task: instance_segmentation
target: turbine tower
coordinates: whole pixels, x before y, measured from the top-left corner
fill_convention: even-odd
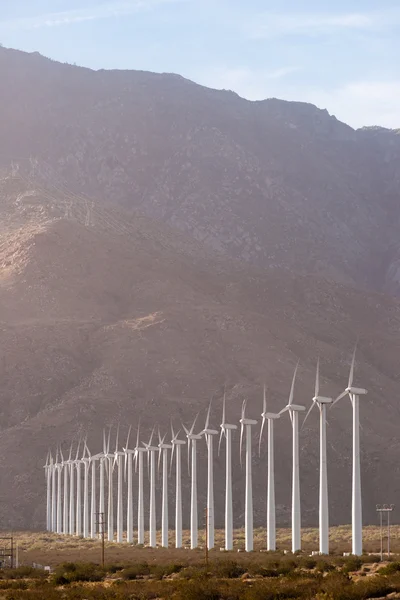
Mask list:
[[[58,448],[57,451],[56,461],[57,479],[57,513],[56,532],[61,535],[62,532],[62,470],[63,464],[58,462]],[[62,456],[61,447],[60,448],[60,461]]]
[[[80,443],[79,439],[78,444],[77,451],[75,460],[72,459],[67,462],[69,462],[70,478],[70,500],[69,531],[70,535],[76,535],[76,506],[75,483],[75,469],[76,461],[79,453]]]
[[[252,483],[252,450],[251,427],[257,424],[256,420],[246,418],[245,411],[247,402],[245,399],[242,404],[241,425],[240,448],[240,461],[241,463],[243,435],[245,429],[246,433],[246,481],[245,504],[245,550],[248,552],[253,551],[254,546],[253,531],[253,506]]]
[[[226,450],[225,487],[225,550],[229,551],[233,549],[233,515],[232,492],[232,432],[237,429],[236,425],[226,423],[226,397],[224,392],[223,403],[223,407],[221,429],[219,442],[218,455],[220,452],[220,448],[223,436],[225,436],[226,444]]]
[[[150,462],[150,503],[149,526],[149,543],[150,547],[156,547],[156,511],[155,488],[155,454],[158,450],[158,446],[152,446],[152,442],[154,433],[154,428],[153,428],[148,444],[143,443],[147,451],[148,461],[148,466]]]
[[[317,364],[315,387],[315,391],[312,403],[305,417],[302,428],[303,428],[306,421],[314,406],[318,406],[320,414],[320,471],[319,494],[319,550],[320,554],[329,554],[329,509],[328,496],[327,473],[327,456],[326,433],[326,415],[327,405],[333,402],[331,398],[320,396],[319,391],[320,386],[319,379],[319,358]]]
[[[210,428],[209,425],[211,406],[211,400],[208,410],[204,429],[201,433],[205,436],[206,440],[208,456],[208,467],[207,474],[208,472],[207,485],[207,529],[208,549],[214,548],[214,521],[215,523],[214,514],[214,489],[213,485],[214,481],[213,474],[213,436],[218,434],[218,431]]]
[[[76,467],[77,486],[76,487],[76,535],[80,537],[82,534],[82,507],[81,478],[82,480],[81,473],[81,467],[82,463],[78,456],[79,448],[80,446],[78,445],[76,457],[75,461]]]
[[[280,418],[279,414],[267,412],[266,391],[266,386],[264,385],[263,403],[262,422],[259,443],[259,456],[261,452],[261,444],[263,431],[266,419],[268,422],[268,464],[267,497],[267,551],[276,551],[276,520],[275,497],[275,480],[274,473],[275,469],[274,460],[274,421]]]
[[[335,399],[331,407],[348,394],[352,403],[353,415],[353,446],[352,487],[352,553],[357,556],[362,555],[363,550],[362,529],[362,511],[361,488],[360,461],[360,443],[359,432],[360,428],[359,417],[359,396],[367,394],[367,389],[353,387],[354,370],[356,351],[355,347],[352,360],[347,388]]]
[[[117,543],[122,543],[123,539],[123,463],[124,451],[118,451],[119,427],[117,431],[116,441],[116,445],[114,457],[113,469],[116,463],[118,468],[117,471],[117,540],[116,538]]]
[[[84,445],[84,450],[81,461],[82,461],[84,472],[83,497],[83,538],[89,538],[89,474],[90,458],[90,454],[88,450],[86,439],[85,438]]]
[[[191,502],[190,521],[191,543],[191,549],[197,548],[198,544],[198,517],[197,494],[197,441],[201,439],[202,435],[193,433],[198,414],[197,414],[193,422],[192,426],[189,431],[184,425],[182,425],[186,434],[188,441],[188,466],[189,474],[191,477]],[[191,461],[190,458],[190,446],[192,446],[191,451]]]
[[[143,454],[147,450],[140,445],[139,435],[140,425],[140,420],[138,424],[136,446],[134,450],[135,469],[138,473],[138,540],[137,544],[144,545],[144,510],[143,487]]]
[[[186,442],[178,439],[179,431],[175,434],[172,423],[171,424],[172,442],[171,463],[171,467],[172,469],[173,456],[176,447],[176,488],[175,511],[175,548],[182,548],[182,487],[181,456],[181,446],[187,443]]]
[[[46,491],[46,530],[51,532],[51,484],[52,470],[51,472],[52,465],[50,461],[50,457],[51,455],[49,450],[46,457],[46,462],[44,466],[45,473]]]
[[[54,532],[56,531],[56,525],[57,521],[56,512],[56,467],[57,455],[54,462],[52,455],[50,455],[51,473],[51,531]]]
[[[68,495],[69,495],[68,489],[69,485],[68,486],[69,480],[68,476],[69,474],[69,460],[71,459],[72,443],[70,447],[69,458],[67,461],[64,461],[63,455],[61,455],[62,459],[63,473],[64,478],[63,479],[63,534],[67,536],[69,529],[68,525],[69,511],[69,499]]]
[[[298,367],[297,363],[292,382],[288,404],[280,411],[279,416],[288,410],[292,425],[292,510],[292,553],[301,550],[301,518],[300,495],[299,459],[299,413],[305,410],[304,406],[293,404],[294,390],[294,386]]]
[[[168,518],[168,450],[172,449],[172,445],[166,444],[165,441],[166,434],[162,439],[159,429],[158,431],[159,442],[158,446],[159,450],[158,469],[159,472],[161,459],[162,457],[162,470],[163,474],[162,479],[162,527],[161,525],[162,533],[162,547],[168,548],[169,519]]]
[[[110,440],[111,428],[110,428],[108,436],[105,457],[107,461],[106,465],[108,477],[108,488],[107,519],[107,535],[108,541],[114,541],[114,516],[113,493],[113,456],[110,452]]]
[[[89,468],[91,464],[91,496],[90,519],[90,536],[93,540],[96,536],[96,505],[97,501],[96,494],[96,461],[102,457],[102,453],[99,453],[93,456],[90,453],[88,449],[89,457]],[[103,478],[103,487],[104,485],[104,476]],[[104,495],[104,488],[103,493]]]
[[[127,543],[132,544],[133,542],[133,471],[132,458],[135,451],[130,449],[129,448],[129,442],[131,430],[131,425],[128,431],[126,445],[123,449],[125,457],[124,467],[125,473],[125,480],[127,480],[127,507],[126,511],[127,519]]]
[[[105,435],[105,431],[103,428],[103,452],[99,455],[100,459],[99,468],[99,514],[100,518],[103,517],[103,522],[105,515],[105,470],[107,466],[108,462],[107,453],[107,447]]]

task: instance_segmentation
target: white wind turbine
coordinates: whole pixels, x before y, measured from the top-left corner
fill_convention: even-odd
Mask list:
[[[127,507],[126,511],[127,519],[127,543],[132,544],[133,542],[133,469],[132,458],[136,450],[129,449],[129,442],[131,430],[131,425],[128,431],[126,445],[123,449],[125,457],[124,467],[125,475],[125,480],[127,480]]]
[[[149,526],[149,543],[150,547],[156,547],[156,511],[155,488],[155,454],[158,450],[158,446],[152,446],[152,442],[154,433],[154,428],[153,428],[148,444],[143,443],[147,451],[148,455],[148,465],[150,462],[150,503]]]
[[[124,452],[118,450],[119,428],[117,430],[116,443],[116,447],[114,455],[113,469],[116,463],[118,468],[117,473],[117,539],[117,543],[122,543],[123,539],[123,462]]]
[[[51,498],[52,496],[51,503],[51,531],[55,533],[57,526],[57,504],[56,491],[56,487],[57,467],[56,469],[57,456],[53,459],[52,455],[50,456],[51,468]]]
[[[171,469],[175,448],[176,450],[176,487],[175,510],[175,548],[182,548],[182,482],[181,459],[181,446],[186,444],[186,442],[178,439],[179,431],[175,434],[172,423],[171,424],[172,442],[171,463]]]
[[[223,403],[223,407],[221,429],[219,442],[218,455],[220,452],[220,448],[223,436],[225,436],[226,444],[226,455],[225,459],[226,464],[225,473],[225,550],[229,551],[233,549],[233,516],[232,493],[232,432],[237,429],[236,425],[226,423],[226,397],[224,392]]]
[[[69,521],[69,531],[70,535],[76,535],[76,507],[75,484],[75,468],[76,460],[69,460],[70,480],[70,495],[69,506],[70,510]],[[77,450],[76,459],[77,459],[79,453],[80,441],[79,439]]]
[[[89,477],[90,455],[88,450],[86,438],[84,441],[84,450],[81,461],[82,461],[84,473],[83,494],[83,537],[88,539],[89,535]]]
[[[77,484],[76,489],[76,535],[80,537],[82,534],[82,497],[81,488],[82,478],[81,469],[82,461],[78,458],[78,454],[80,445],[78,445],[76,457],[75,461],[76,467]]]
[[[140,445],[139,433],[140,427],[140,420],[138,424],[136,445],[134,451],[135,465],[135,469],[138,473],[138,544],[143,545],[144,543],[144,510],[143,487],[143,454],[147,450]]]
[[[329,554],[329,511],[328,496],[327,473],[327,456],[326,433],[326,415],[327,405],[333,402],[331,398],[320,396],[319,393],[320,384],[319,379],[319,359],[318,357],[315,384],[315,391],[312,403],[307,413],[303,423],[303,427],[313,407],[318,406],[320,414],[320,471],[319,494],[319,550],[320,554]]]
[[[52,465],[50,459],[51,454],[49,450],[46,457],[46,462],[44,466],[45,473],[46,491],[46,530],[51,532],[51,483],[52,473],[51,469]]]
[[[263,431],[266,419],[268,422],[268,467],[267,500],[267,551],[276,551],[276,520],[275,497],[275,480],[274,473],[275,469],[274,460],[274,421],[280,418],[279,414],[267,412],[266,391],[266,386],[264,385],[263,403],[262,422],[259,441],[259,456],[261,452],[261,444]]]
[[[215,520],[214,515],[214,489],[213,482],[214,484],[213,471],[213,436],[218,434],[218,431],[210,428],[209,425],[211,406],[211,400],[208,410],[204,429],[201,433],[205,436],[206,440],[208,457],[207,484],[207,529],[208,549],[214,548],[214,524]]]
[[[242,405],[241,424],[240,447],[240,461],[241,463],[242,451],[242,446],[244,430],[246,431],[246,479],[245,502],[245,550],[248,552],[253,551],[254,544],[253,533],[253,505],[252,482],[252,450],[251,427],[257,424],[256,420],[246,418],[245,411],[247,402],[245,399]]]
[[[162,525],[161,527],[162,547],[168,548],[169,519],[168,518],[168,450],[172,449],[172,445],[165,443],[166,434],[162,439],[159,429],[158,431],[159,442],[158,446],[159,450],[158,471],[160,468],[160,462],[162,457]]]
[[[198,416],[197,414],[189,431],[184,425],[183,425],[188,441],[188,463],[189,475],[191,475],[191,503],[190,520],[191,542],[191,549],[197,548],[198,544],[198,517],[197,494],[197,441],[201,439],[202,435],[193,433],[195,425]],[[190,446],[192,446],[191,451],[191,461],[190,458]]]
[[[57,515],[56,532],[60,534],[62,533],[62,470],[63,464],[58,462],[58,448],[57,451],[56,457],[57,479]],[[60,446],[60,461],[62,456],[61,450]]]
[[[107,520],[107,533],[108,541],[114,541],[114,516],[113,493],[113,455],[110,451],[110,439],[111,429],[110,427],[107,443],[105,457],[107,461],[106,465],[108,477],[108,489]]]
[[[71,444],[69,453],[69,457],[67,461],[64,461],[63,455],[61,453],[62,460],[64,480],[63,481],[63,534],[69,534],[69,525],[68,521],[69,517],[69,490],[68,492],[69,484],[69,461],[71,460],[72,444]]]
[[[299,412],[304,411],[306,407],[299,405],[293,404],[294,390],[294,386],[298,367],[297,363],[292,382],[288,404],[280,411],[279,416],[288,410],[292,425],[292,510],[292,553],[301,550],[301,518],[300,495],[299,459]]]
[[[96,505],[97,501],[96,494],[96,462],[98,459],[102,460],[103,454],[101,453],[92,456],[88,448],[87,447],[87,451],[89,458],[89,469],[91,465],[91,495],[90,518],[90,536],[93,540],[96,536]],[[104,488],[103,490],[103,502],[104,500]],[[103,478],[103,487],[104,485],[104,476]]]
[[[356,347],[353,354],[349,377],[347,388],[335,399],[331,407],[348,394],[352,403],[353,415],[353,455],[352,459],[353,463],[352,468],[352,553],[355,555],[361,555],[363,551],[362,528],[362,511],[361,488],[360,461],[360,444],[359,399],[360,395],[368,394],[366,389],[353,387],[354,369],[355,363]]]
[[[107,451],[107,445],[105,435],[105,431],[103,428],[103,452],[99,456],[100,460],[99,467],[99,514],[100,520],[102,517],[103,524],[104,528],[105,514],[105,470],[108,464]],[[99,535],[103,532],[99,531]]]

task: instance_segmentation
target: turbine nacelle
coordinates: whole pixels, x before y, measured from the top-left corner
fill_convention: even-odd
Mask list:
[[[280,414],[272,413],[268,412],[264,412],[260,414],[263,419],[269,419],[273,420],[278,419],[280,418]]]
[[[224,423],[220,425],[220,426],[222,430],[237,430],[237,425],[232,424],[228,424]]]
[[[322,404],[328,404],[333,402],[333,399],[328,397],[319,396],[315,396],[312,400],[317,403]]]
[[[209,429],[205,429],[201,432],[203,436],[204,435],[217,435],[218,433],[218,431],[217,430]]]
[[[177,439],[173,440],[172,439],[172,444],[175,445],[186,445],[186,441]],[[168,446],[171,447],[172,449],[172,446]]]
[[[257,423],[257,421],[253,419],[243,418],[239,420],[242,425],[256,425]]]
[[[201,440],[203,436],[199,434],[192,434],[188,433],[187,436],[188,440]]]
[[[366,389],[353,387],[348,387],[347,389],[346,387],[346,392],[353,395],[365,395],[368,393]]]
[[[289,404],[282,410],[280,414],[287,411],[294,411],[301,412],[306,410],[307,409],[303,406],[295,404]]]

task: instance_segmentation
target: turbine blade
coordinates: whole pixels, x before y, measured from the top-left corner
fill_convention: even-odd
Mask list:
[[[186,436],[190,435],[190,432],[188,428],[187,430],[187,428],[182,422],[182,426],[185,432]]]
[[[188,468],[188,472],[189,478],[191,474],[190,469],[190,448],[191,440],[192,439],[188,438],[188,447],[187,456]]]
[[[190,430],[190,434],[192,434],[194,430],[195,425],[199,415],[199,413],[197,413],[192,424],[192,426]]]
[[[148,479],[150,479],[150,452],[148,449],[147,454],[147,465]]]
[[[356,356],[357,345],[356,343],[354,350],[352,358],[351,366],[349,376],[348,384],[348,388],[351,388],[353,383],[354,373],[355,358]]]
[[[289,400],[288,404],[291,405],[293,401],[294,393],[294,389],[295,381],[299,364],[299,361],[298,361],[295,369],[293,377],[292,382],[290,393]]]
[[[71,441],[71,443],[69,453],[69,457],[68,459],[70,462],[72,454],[72,449],[73,445]]]
[[[307,412],[301,427],[301,431],[303,429],[306,422],[315,404],[315,401],[313,401],[308,411]]]
[[[175,447],[175,445],[176,444],[172,443],[171,459],[170,466],[170,477],[172,473],[172,471],[173,459]]]
[[[159,444],[160,444],[162,443],[160,431],[160,429],[158,426],[158,434]]]
[[[210,415],[212,400],[211,398],[209,406],[207,413],[205,425],[204,429],[207,430],[209,426]]]
[[[280,415],[289,410],[289,406],[285,406],[278,414]]]
[[[244,399],[242,405],[241,418],[244,419],[245,417],[245,412],[247,401],[248,400]]]
[[[127,454],[125,451],[124,458],[124,481],[128,480],[127,479]]]
[[[120,427],[118,423],[116,438],[116,444],[115,451],[116,453],[118,449],[119,435],[119,431]]]
[[[152,428],[154,429],[152,429],[148,445],[151,446],[154,434],[155,427]]]
[[[171,422],[171,430],[172,440],[173,442],[176,438],[173,426],[172,419]]]
[[[315,386],[315,390],[314,397],[318,397],[319,395],[319,386],[320,388],[319,379],[319,370],[320,360],[318,356],[317,364],[316,375]]]
[[[107,454],[109,453],[110,447],[110,439],[111,431],[111,427],[110,425],[109,430],[107,442]]]
[[[259,442],[259,457],[261,453],[261,445],[263,432],[265,424],[266,419],[265,416],[263,416],[262,421],[260,433]],[[264,413],[262,414],[265,414],[265,410]]]
[[[226,420],[226,394],[224,389],[223,402],[222,420],[222,424],[225,424]]]
[[[263,413],[266,413],[267,408],[266,391],[266,386],[264,383],[263,390]]]
[[[345,390],[338,396],[330,406],[330,409],[340,400],[347,395],[348,392]]]
[[[130,424],[128,431],[127,439],[126,444],[126,449],[130,448],[129,447],[129,442],[131,431],[132,426]]]
[[[139,418],[137,432],[136,449],[137,448],[139,447],[139,438],[140,424],[140,420]]]
[[[103,427],[103,454],[105,455],[107,450],[106,449],[106,443],[105,430]]]
[[[222,438],[224,434],[224,429],[221,425],[220,438],[219,436],[218,452],[218,456],[220,456],[220,450],[221,446]]]
[[[135,468],[135,473],[137,472],[138,456],[139,453],[138,450],[135,450],[134,456]]]
[[[161,446],[159,449],[158,467],[158,474],[159,472],[160,468],[160,464],[162,452]]]

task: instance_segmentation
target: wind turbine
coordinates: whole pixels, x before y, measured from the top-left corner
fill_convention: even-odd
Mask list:
[[[45,473],[46,491],[46,530],[51,532],[51,476],[52,474],[51,469],[52,465],[50,461],[50,457],[51,455],[49,450],[46,457],[46,462],[44,466]]]
[[[113,456],[110,452],[110,437],[111,429],[110,427],[107,443],[105,457],[107,460],[108,488],[108,502],[107,533],[108,541],[114,541],[114,517],[113,494]]]
[[[162,470],[163,470],[162,487],[162,546],[168,548],[168,543],[169,522],[168,517],[168,450],[172,448],[172,445],[166,444],[165,439],[166,435],[162,438],[159,430],[158,429],[159,445],[158,443],[159,452],[158,469],[159,471],[161,458],[162,456]]]
[[[57,515],[56,532],[60,535],[62,532],[62,493],[61,495],[62,489],[62,463],[58,461],[58,448],[57,451],[56,459],[57,479]],[[60,448],[60,461],[62,456],[61,447]]]
[[[70,507],[69,524],[69,531],[70,535],[76,535],[76,508],[75,485],[75,468],[76,460],[71,459],[67,462],[69,462],[70,477],[70,499],[69,503]],[[80,444],[80,440],[79,440],[77,449],[76,458],[77,459],[79,452]]]
[[[259,456],[261,451],[261,444],[263,431],[266,419],[268,422],[268,467],[267,500],[267,551],[276,551],[276,521],[275,498],[274,456],[274,421],[280,418],[279,414],[267,412],[266,391],[266,386],[264,385],[262,421],[259,443]]]
[[[138,424],[136,446],[134,450],[135,466],[135,470],[138,471],[138,544],[143,545],[144,543],[144,510],[143,487],[143,454],[147,450],[140,445],[139,435],[140,425],[140,420]]]
[[[69,460],[71,459],[72,443],[70,447],[69,458],[67,461],[64,461],[63,455],[61,453],[63,472],[64,477],[63,484],[63,534],[67,535],[69,530],[68,523],[69,514],[68,495],[68,490]]]
[[[181,446],[187,443],[186,442],[178,439],[179,431],[175,434],[172,423],[171,421],[172,446],[171,459],[171,466],[172,468],[173,456],[176,447],[176,488],[175,511],[175,548],[182,548],[182,484],[181,461]]]
[[[150,463],[150,504],[149,527],[149,543],[150,547],[156,547],[156,512],[155,489],[155,454],[158,450],[158,446],[152,446],[152,442],[154,433],[154,428],[153,428],[148,444],[143,443],[147,451],[148,455],[148,463]]]
[[[214,489],[213,482],[214,484],[213,475],[213,436],[218,434],[218,431],[210,428],[209,425],[211,406],[211,400],[208,410],[204,429],[201,433],[205,436],[206,440],[208,456],[208,461],[207,494],[207,529],[208,549],[214,548]]]
[[[84,473],[83,496],[83,537],[88,539],[89,535],[89,475],[90,455],[88,450],[86,438],[84,441],[84,449],[83,454],[81,460],[83,465]]]
[[[91,496],[90,519],[90,536],[93,540],[96,536],[96,505],[97,501],[96,494],[96,461],[102,458],[103,454],[101,453],[92,456],[88,448],[87,447],[87,451],[89,458],[89,469],[91,467]],[[104,485],[104,477],[103,479],[103,487]],[[102,493],[104,494],[104,488]]]
[[[118,450],[119,427],[117,431],[116,441],[116,445],[114,457],[113,469],[116,463],[118,468],[117,475],[117,539],[117,543],[122,543],[123,539],[123,462],[124,452]]]
[[[303,428],[306,421],[314,406],[318,406],[320,414],[320,471],[319,494],[319,550],[320,554],[329,554],[329,510],[328,497],[327,474],[327,457],[326,434],[326,415],[327,405],[333,402],[332,398],[324,397],[319,395],[320,382],[319,381],[319,359],[318,357],[315,384],[315,391],[312,403],[305,417],[302,428]]]
[[[245,399],[242,404],[241,425],[240,448],[240,461],[241,463],[242,451],[242,445],[244,429],[246,432],[246,480],[245,503],[245,550],[248,552],[253,551],[254,544],[253,535],[253,506],[252,483],[252,450],[251,427],[257,424],[256,420],[246,418],[245,411],[247,402]]]
[[[301,518],[300,495],[299,459],[299,413],[305,410],[304,406],[293,404],[294,390],[295,381],[299,362],[295,369],[290,392],[288,404],[280,411],[279,416],[288,410],[292,425],[292,510],[292,552],[298,552],[301,548]]]
[[[197,494],[197,441],[201,439],[202,435],[193,433],[195,425],[198,416],[197,414],[189,431],[184,425],[183,425],[188,441],[188,462],[189,474],[191,474],[191,503],[190,520],[191,542],[191,549],[197,548],[198,544],[198,517]],[[191,453],[191,468],[190,465],[190,447],[192,444]]]
[[[100,456],[99,473],[99,521],[102,520],[103,522],[103,527],[104,529],[105,513],[105,469],[108,465],[107,450],[107,445],[105,435],[105,431],[103,428],[103,451]],[[100,530],[98,534],[102,533]]]
[[[223,407],[221,428],[218,452],[219,455],[222,438],[225,435],[226,445],[226,450],[225,487],[225,550],[229,551],[233,549],[233,517],[232,494],[232,432],[237,429],[236,425],[226,423],[226,397],[224,392],[223,403]]]
[[[361,555],[363,550],[362,529],[362,511],[361,488],[360,463],[360,442],[359,431],[360,427],[359,416],[359,396],[367,394],[367,389],[353,387],[354,369],[355,363],[356,347],[353,354],[349,377],[347,388],[335,399],[331,406],[333,407],[337,402],[348,394],[352,403],[353,415],[353,447],[352,486],[352,553],[355,555]]]
[[[75,462],[76,466],[77,479],[76,496],[76,535],[80,537],[82,534],[82,508],[81,501],[82,503],[81,482],[81,467],[82,463],[78,456],[79,449],[80,445],[78,445]]]
[[[123,448],[125,459],[124,467],[125,471],[125,481],[127,478],[127,512],[126,510],[127,518],[127,543],[132,544],[133,542],[133,472],[132,458],[136,450],[129,449],[129,442],[131,430],[131,426],[130,425],[128,432],[126,444],[125,448]]]

